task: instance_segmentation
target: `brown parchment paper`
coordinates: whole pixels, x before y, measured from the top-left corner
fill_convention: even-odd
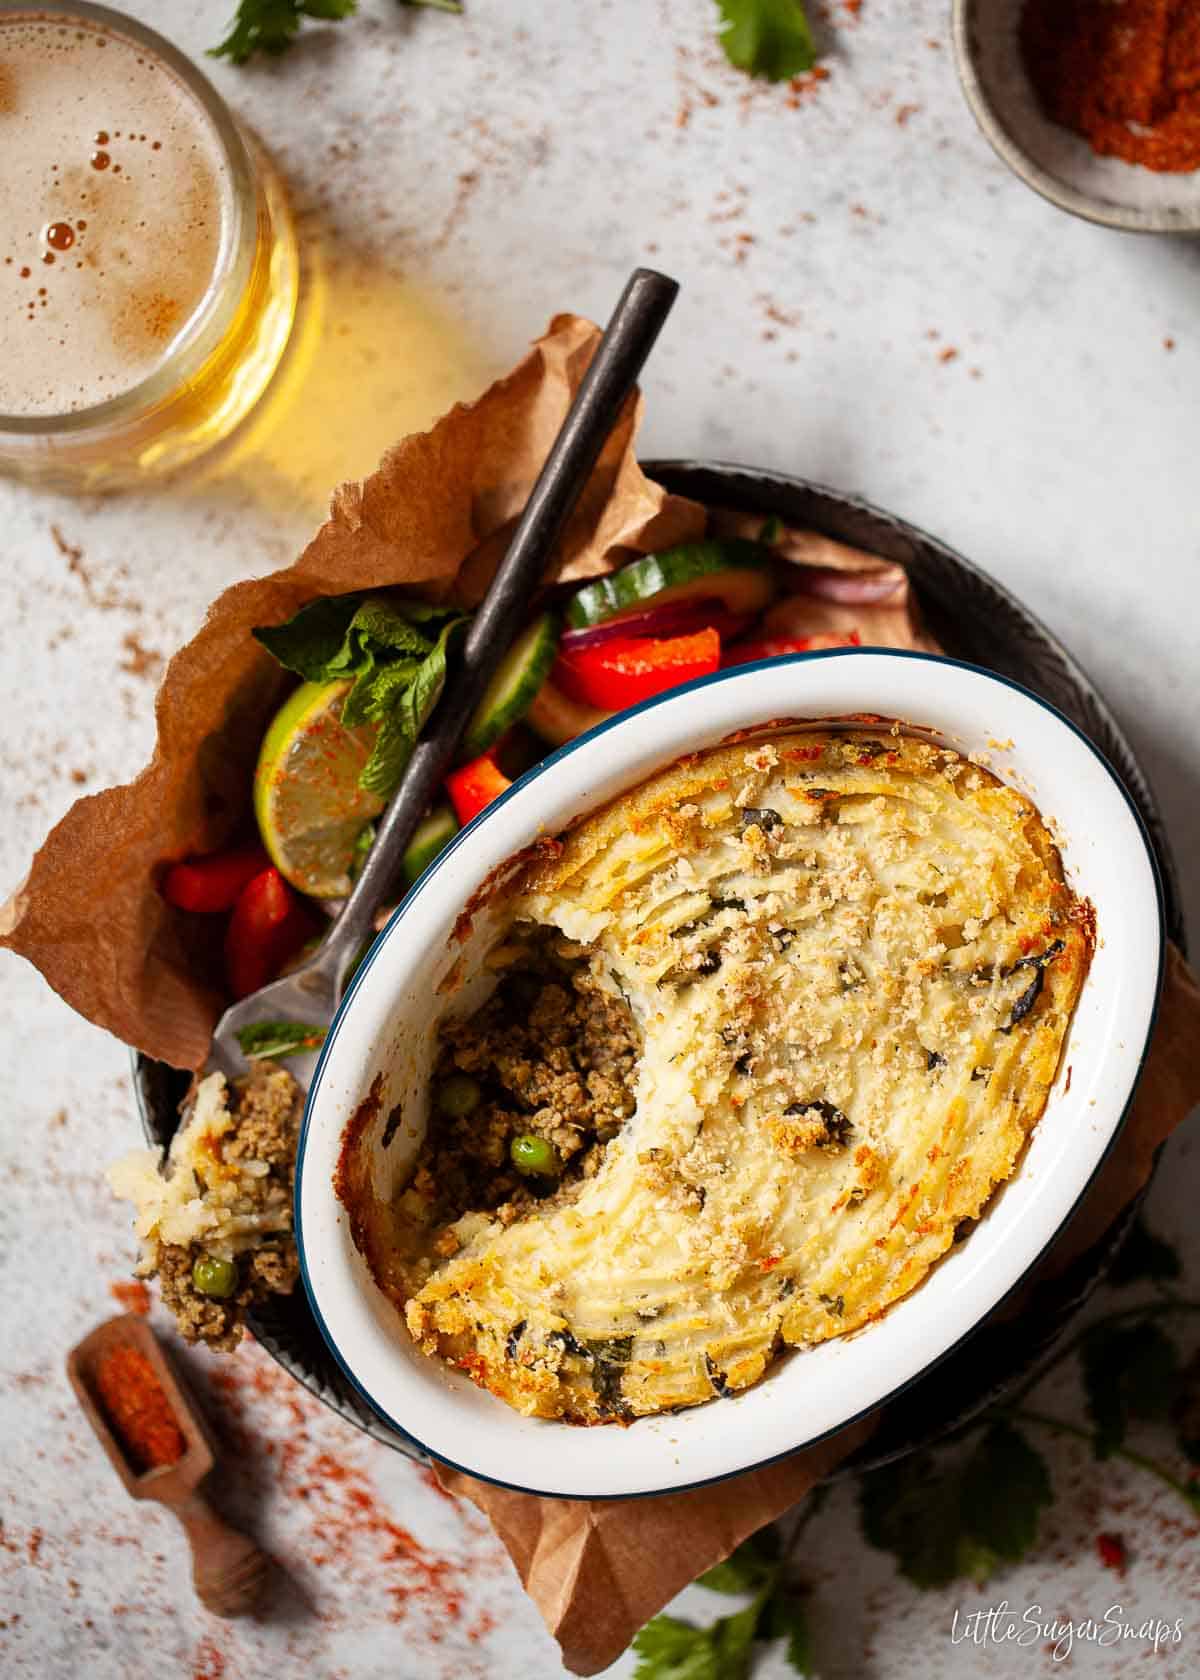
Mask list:
[[[251,774],[263,729],[286,680],[248,632],[255,625],[282,621],[312,596],[399,584],[473,603],[484,589],[594,349],[599,330],[577,317],[562,315],[519,365],[472,404],[459,406],[430,430],[397,444],[367,481],[337,490],[329,518],[291,568],[230,588],[214,603],[199,634],[170,661],[156,703],[158,738],[152,762],[132,784],[78,801],[46,839],[25,882],[0,913],[0,943],[28,957],[72,1007],[126,1042],[179,1068],[199,1067],[223,999],[206,919],[178,916],[161,901],[155,880],[166,861],[219,846],[246,821]],[[488,1514],[572,1671],[590,1675],[608,1665],[676,1592],[767,1522],[790,1508],[876,1428],[879,1413],[780,1463],[706,1488],[656,1498],[594,1502],[537,1499],[439,1467],[441,1483]],[[1149,1176],[1155,1150],[1200,1098],[1200,1060],[1192,1051],[1200,1024],[1200,992],[1178,952],[1171,950],[1156,1035],[1129,1119],[1096,1184],[1031,1284],[1062,1270],[1101,1236]],[[574,579],[611,568],[630,556],[713,531],[755,534],[762,521],[670,497],[641,473],[632,448],[641,406],[629,403],[563,539],[551,576]],[[903,569],[810,532],[789,531],[781,544],[788,557],[810,570],[813,588],[771,609],[770,632],[779,636],[860,630],[865,643],[937,651],[920,624]],[[820,581],[840,574],[857,600],[834,599]],[[1027,1290],[1004,1309],[1020,1311]]]
[[[133,783],[78,800],[48,836],[23,883],[0,913],[0,942],[28,958],[72,1008],[132,1046],[179,1068],[202,1066],[213,1026],[223,1007],[216,934],[204,918],[180,916],[162,901],[155,883],[166,863],[220,846],[247,820],[252,772],[263,730],[286,685],[278,666],[250,635],[253,626],[281,622],[312,597],[388,585],[419,586],[422,593],[477,599],[525,502],[599,339],[598,329],[581,318],[562,314],[519,365],[472,404],[457,406],[428,432],[408,437],[387,454],[370,478],[335,492],[329,517],[293,566],[260,579],[234,584],[214,602],[198,635],[170,661],[156,699],[157,743],[151,763]],[[553,575],[573,579],[609,568],[631,555],[697,536],[704,528],[704,511],[647,481],[633,453],[642,400],[634,397],[611,435],[560,544]]]

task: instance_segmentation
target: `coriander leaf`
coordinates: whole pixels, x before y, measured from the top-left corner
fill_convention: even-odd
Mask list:
[[[996,1422],[980,1436],[962,1470],[962,1514],[968,1534],[1001,1561],[1014,1562],[1021,1558],[1035,1542],[1040,1509],[1051,1502],[1052,1492],[1045,1461],[1017,1430],[1006,1422]]]
[[[1171,1417],[1177,1431],[1180,1447],[1192,1464],[1200,1464],[1200,1353],[1196,1353],[1186,1364],[1179,1376],[1171,1408]]]
[[[716,1653],[719,1680],[743,1680],[749,1671],[753,1645],[766,1597],[761,1594],[753,1603],[741,1611],[718,1620],[709,1631]]]
[[[716,0],[724,20],[718,37],[728,59],[735,67],[774,82],[788,79],[811,69],[816,61],[816,49],[801,0]]]
[[[902,1574],[922,1588],[943,1586],[961,1577],[980,1581],[992,1572],[999,1559],[984,1537],[973,1532],[964,1511],[963,1468],[935,1460],[930,1454],[922,1452],[865,1475],[860,1485],[860,1520],[864,1536],[872,1546],[891,1552]]]
[[[763,1637],[771,1639],[786,1639],[786,1659],[795,1672],[803,1676],[811,1676],[815,1671],[806,1607],[802,1599],[795,1595],[777,1590],[768,1601],[764,1626],[760,1631]]]
[[[962,1533],[959,1537],[956,1553],[956,1574],[958,1578],[979,1582],[988,1580],[1002,1560],[990,1548],[967,1533]]]
[[[723,1680],[717,1665],[717,1652],[709,1630],[696,1627],[675,1617],[660,1615],[640,1630],[633,1640],[633,1648],[638,1658],[634,1680]]]
[[[214,57],[226,57],[236,64],[244,64],[257,50],[276,55],[285,51],[299,31],[302,16],[334,22],[355,12],[357,0],[240,0],[235,18],[226,38],[208,54]]]
[[[781,519],[775,515],[771,515],[764,523],[757,536],[757,542],[770,546],[777,543],[783,534],[785,528]]]
[[[871,1545],[892,1553],[902,1573],[920,1587],[934,1587],[948,1584],[959,1575],[959,1542],[961,1533],[960,1484],[957,1473],[937,1466],[929,1454],[916,1454],[874,1471],[863,1478],[860,1487],[860,1520],[864,1536]]]
[[[236,1031],[235,1036],[244,1055],[249,1059],[283,1058],[317,1049],[324,1043],[327,1029],[304,1023],[279,1020],[252,1023]]]
[[[1153,1322],[1145,1321],[1126,1327],[1098,1326],[1083,1339],[1081,1359],[1088,1409],[1096,1428],[1094,1451],[1097,1459],[1106,1459],[1123,1443],[1130,1418],[1158,1418],[1168,1414],[1178,1380],[1178,1353],[1172,1340]]]
[[[1122,1287],[1144,1280],[1156,1282],[1178,1279],[1181,1274],[1181,1265],[1177,1253],[1171,1245],[1151,1232],[1140,1216],[1129,1232],[1108,1272],[1108,1282],[1115,1287]]]
[[[748,1607],[703,1629],[669,1616],[659,1616],[644,1627],[632,1642],[639,1659],[633,1680],[746,1680],[750,1667],[753,1645],[769,1592],[764,1588]]]
[[[730,1556],[700,1576],[696,1583],[717,1592],[728,1594],[754,1593],[775,1576],[779,1549],[777,1534],[768,1527],[755,1534],[738,1546]]]

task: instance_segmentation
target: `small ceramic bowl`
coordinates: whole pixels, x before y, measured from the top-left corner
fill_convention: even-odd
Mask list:
[[[967,100],[982,131],[1000,157],[1020,179],[1058,207],[1093,222],[1127,231],[1184,234],[1200,234],[1200,171],[1162,174],[1117,158],[1099,157],[1083,139],[1044,117],[1022,61],[1017,32],[1025,0],[953,0],[953,32],[957,69]]]
[[[1161,894],[1150,844],[1132,802],[1105,759],[1063,715],[1020,686],[958,661],[895,652],[856,650],[794,657],[717,674],[649,701],[552,754],[457,836],[404,901],[365,958],[331,1028],[309,1092],[297,1164],[296,1225],[302,1276],[317,1321],[346,1377],[384,1421],[451,1465],[516,1489],[553,1496],[599,1498],[675,1491],[760,1466],[834,1431],[893,1396],[950,1352],[1030,1271],[1069,1217],[1116,1137],[1138,1076],[1154,1019],[1164,948]],[[374,1286],[331,1185],[348,1124],[378,1079],[377,1116],[358,1143],[369,1150],[376,1190],[385,1197],[402,1184],[421,1138],[438,1021],[450,1001],[438,988],[456,964],[455,1012],[474,1009],[491,987],[482,960],[498,929],[486,902],[455,930],[465,903],[535,836],[554,832],[682,755],[776,719],[817,720],[864,713],[882,714],[927,731],[961,752],[985,752],[998,773],[1032,797],[1055,830],[1072,886],[1097,908],[1098,948],[1074,1018],[1062,1071],[1018,1170],[967,1239],[942,1259],[922,1285],[868,1329],[780,1359],[757,1386],[735,1397],[630,1425],[587,1429],[523,1416],[413,1346],[399,1315]],[[384,1150],[382,1129],[398,1104],[405,1120]]]

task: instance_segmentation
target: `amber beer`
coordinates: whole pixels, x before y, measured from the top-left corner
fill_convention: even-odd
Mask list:
[[[162,38],[111,10],[84,4],[0,2],[0,471],[75,488],[106,489],[177,468],[229,434],[261,395],[283,351],[296,307],[295,237],[278,179],[203,76]]]

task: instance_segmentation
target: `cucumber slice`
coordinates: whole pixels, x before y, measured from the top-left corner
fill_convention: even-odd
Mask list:
[[[643,610],[651,600],[656,605],[688,599],[720,599],[731,612],[750,614],[763,610],[774,597],[775,588],[769,553],[762,545],[743,539],[706,539],[635,560],[613,574],[592,581],[577,592],[567,607],[568,624],[580,629],[618,618],[624,613]]]
[[[553,665],[558,642],[557,625],[553,613],[544,613],[531,623],[516,639],[500,664],[467,726],[460,749],[460,761],[468,761],[481,755],[527,712]]]
[[[418,826],[408,847],[403,855],[401,867],[404,880],[409,886],[413,885],[428,866],[458,831],[459,825],[449,805],[436,805]]]
[[[528,711],[526,721],[542,740],[552,746],[561,746],[614,714],[584,705],[570,698],[547,679],[543,684]]]

